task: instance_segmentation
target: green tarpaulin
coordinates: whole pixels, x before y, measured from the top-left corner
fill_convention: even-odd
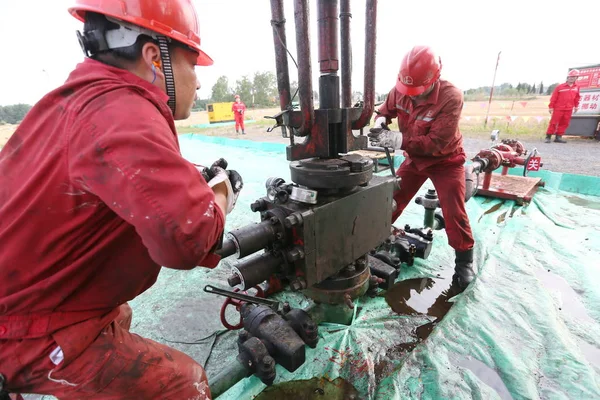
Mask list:
[[[355,399],[600,399],[600,214],[600,178],[540,171],[547,185],[539,190],[531,204],[523,207],[509,201],[475,197],[466,204],[476,241],[477,280],[463,293],[456,296],[448,293],[455,255],[448,245],[444,231],[436,231],[433,250],[427,260],[417,260],[414,266],[402,268],[398,285],[374,298],[364,297],[357,301],[352,325],[323,324],[319,325],[320,339],[316,349],[307,348],[306,363],[292,374],[277,365],[277,378],[271,392],[281,389],[280,396],[262,398],[293,398],[282,383],[296,380],[311,393],[300,398],[336,398],[335,388],[342,390],[348,385],[357,393]],[[215,270],[197,269],[190,271],[163,270],[156,285],[132,303],[134,310],[132,331],[183,350],[205,366],[209,376],[213,376],[226,365],[237,362],[236,332],[223,331],[217,315],[223,298],[203,293],[205,284],[227,287],[225,279],[234,260],[226,259]],[[265,180],[273,175],[290,181],[284,145],[185,134],[180,139],[184,156],[195,162],[208,165],[221,155],[243,174],[245,185],[236,208],[227,220],[227,230],[257,221],[259,216],[250,211],[249,204],[265,194]],[[255,377],[247,377],[221,395],[219,399],[252,399],[267,388]],[[412,203],[397,222],[398,226],[423,224],[423,208]],[[290,301],[293,306],[305,306],[309,302],[300,295],[286,292],[275,297]],[[428,181],[419,194],[432,186]]]

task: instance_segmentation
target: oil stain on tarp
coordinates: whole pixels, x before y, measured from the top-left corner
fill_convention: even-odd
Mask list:
[[[314,378],[307,380],[302,380],[285,382],[268,387],[255,398],[257,400],[279,400],[283,399],[288,400],[360,400],[359,393],[353,385],[342,378],[337,378],[333,381],[323,378]]]

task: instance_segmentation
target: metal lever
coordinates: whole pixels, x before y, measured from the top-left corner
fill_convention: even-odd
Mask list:
[[[258,297],[247,295],[216,287],[209,285],[205,285],[204,291],[208,293],[216,294],[242,301],[246,302],[260,305],[264,305],[268,307],[277,312],[279,310],[280,302],[273,300]]]
[[[391,173],[394,178],[396,178],[396,175],[393,161],[388,147],[383,147],[386,154],[386,156],[390,169]]]

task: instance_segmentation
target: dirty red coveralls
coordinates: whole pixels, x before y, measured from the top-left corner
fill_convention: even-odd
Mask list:
[[[242,132],[245,129],[244,124],[244,114],[246,110],[246,105],[242,102],[234,102],[232,106],[232,112],[234,113],[235,123],[235,128],[237,132],[241,127]]]
[[[172,114],[166,103],[167,96],[152,85],[128,72],[87,59],[73,71],[65,84],[43,98],[29,113],[0,153],[0,363],[0,373],[5,374],[12,392],[51,394],[62,399],[98,398],[105,399],[202,399],[210,397],[203,368],[183,353],[129,332],[131,313],[126,303],[154,285],[162,266],[178,269],[190,269],[198,265],[214,267],[219,257],[210,252],[223,234],[224,216],[214,201],[214,194],[193,165],[181,156]]]
[[[546,133],[549,135],[555,134],[559,136],[563,135],[568,127],[573,113],[573,108],[577,108],[579,106],[580,96],[579,88],[576,83],[570,86],[566,83],[562,83],[556,87],[552,94],[548,108],[553,110],[550,122]]]
[[[440,80],[435,85],[434,89],[422,103],[415,105],[409,96],[404,96],[394,88],[390,92],[385,102],[378,110],[390,123],[392,118],[397,118],[399,128],[403,135],[402,149],[408,155],[396,173],[401,178],[401,189],[393,195],[398,207],[392,217],[392,223],[398,218],[425,181],[430,178],[437,192],[446,224],[446,229],[450,246],[459,251],[466,251],[473,247],[474,242],[465,206],[465,179],[464,164],[466,156],[462,146],[462,136],[458,127],[463,104],[462,93],[448,81]]]

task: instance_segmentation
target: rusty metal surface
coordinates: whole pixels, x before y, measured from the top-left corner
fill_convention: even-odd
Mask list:
[[[391,227],[391,211],[394,180],[390,177],[382,177],[374,176],[368,186],[334,202],[315,207],[307,213],[303,213],[304,223],[302,230],[304,241],[305,258],[302,267],[308,287],[318,283],[331,276],[369,251],[388,237]]]
[[[377,23],[377,0],[366,0],[365,49],[365,60],[364,83],[364,103],[363,110],[358,120],[353,123],[353,129],[361,129],[369,123],[374,110],[375,86],[375,72]]]
[[[529,201],[541,183],[541,178],[534,178],[505,175],[492,174],[491,182],[488,189],[484,189],[481,185],[478,190],[477,195],[520,201]]]
[[[273,29],[277,79],[280,107],[282,111],[287,109],[290,105],[291,99],[288,62],[288,56],[286,51],[287,43],[285,28],[285,20],[283,4],[283,0],[271,0],[272,19],[271,22]]]
[[[341,78],[342,108],[349,108],[352,104],[352,87],[351,83],[352,67],[352,59],[351,38],[350,29],[351,11],[350,0],[341,0],[340,11],[340,24],[341,46]]]
[[[320,73],[328,73],[337,72],[339,68],[338,51],[338,13],[337,0],[322,0],[317,3],[318,26],[319,44],[318,53],[320,69]]]
[[[315,118],[313,98],[311,58],[310,43],[309,39],[308,0],[295,0],[294,4],[294,8],[296,31],[296,42],[298,57],[298,77],[301,111],[303,118],[302,125],[293,133],[298,136],[306,136],[310,134],[312,129]]]
[[[291,177],[294,182],[312,189],[335,189],[350,188],[368,183],[371,179],[373,175],[373,161],[369,158],[365,158],[355,154],[353,155],[348,155],[342,158],[322,159],[308,159],[296,162],[290,164]]]
[[[355,299],[362,296],[367,292],[371,275],[367,263],[357,264],[352,271],[345,269],[338,274],[314,286],[309,288],[304,291],[305,295],[320,303],[331,304],[343,304],[352,299]]]
[[[329,115],[327,110],[313,110],[312,115],[314,118],[309,136],[304,142],[286,147],[287,161],[293,161],[313,157],[329,157],[330,139],[328,134],[329,130]],[[302,113],[295,111],[290,114],[290,126],[299,126],[303,118],[307,117],[303,109]]]

